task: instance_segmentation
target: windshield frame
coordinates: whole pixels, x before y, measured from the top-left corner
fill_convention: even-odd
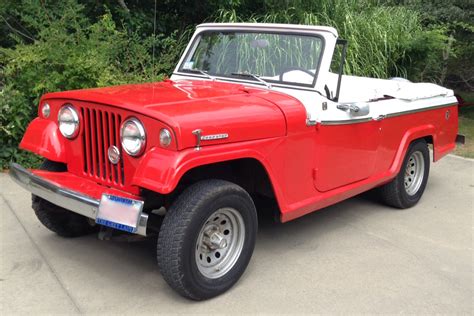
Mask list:
[[[208,33],[224,33],[228,32],[239,33],[248,33],[271,34],[310,37],[318,38],[321,42],[321,51],[317,62],[315,74],[314,74],[312,83],[309,84],[294,82],[275,80],[264,78],[265,81],[276,87],[301,89],[302,88],[306,88],[315,89],[325,51],[326,43],[325,38],[321,34],[310,32],[302,32],[297,30],[293,31],[289,30],[273,30],[265,28],[260,29],[240,28],[221,28],[205,29],[195,34],[192,39],[178,65],[173,73],[178,75],[202,78],[206,78],[206,76],[197,74],[191,71],[187,71],[184,67],[186,61],[196,50],[203,34]],[[253,79],[244,79],[237,76],[216,74],[212,74],[213,77],[217,79],[234,82],[242,82],[260,85],[264,85],[264,84]]]

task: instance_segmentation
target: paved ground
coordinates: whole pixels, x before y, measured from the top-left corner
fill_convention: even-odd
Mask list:
[[[434,165],[424,199],[413,209],[401,211],[382,206],[367,197],[358,197],[284,225],[264,224],[259,233],[256,251],[244,276],[232,290],[218,298],[199,303],[184,300],[169,289],[156,268],[153,242],[129,243],[100,241],[93,236],[75,239],[64,239],[56,236],[41,226],[30,209],[30,196],[12,182],[6,174],[0,174],[1,254],[0,261],[0,314],[34,313],[202,313],[211,314],[234,313],[409,313],[471,314],[473,310],[473,257],[474,161],[449,157]]]

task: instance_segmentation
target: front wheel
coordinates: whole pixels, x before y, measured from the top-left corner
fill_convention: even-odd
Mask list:
[[[403,209],[408,208],[416,204],[420,199],[424,192],[429,175],[430,159],[427,143],[423,140],[419,140],[412,143],[408,149],[399,173],[391,182],[379,188],[383,201],[387,204],[391,206]]]
[[[165,217],[159,233],[157,245],[157,256],[159,269],[167,283],[182,296],[196,300],[208,299],[224,292],[234,285],[244,272],[250,260],[255,244],[257,229],[257,218],[254,204],[248,193],[240,187],[230,182],[219,180],[207,180],[196,183],[183,192],[173,204]]]

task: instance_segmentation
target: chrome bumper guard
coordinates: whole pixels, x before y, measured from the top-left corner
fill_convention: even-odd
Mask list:
[[[57,186],[57,185],[34,174],[16,163],[12,163],[10,166],[10,177],[21,186],[32,193],[54,204],[76,213],[95,220],[97,216],[100,201],[78,192]],[[147,214],[142,213],[137,228],[136,234],[146,236],[146,230],[148,218]]]

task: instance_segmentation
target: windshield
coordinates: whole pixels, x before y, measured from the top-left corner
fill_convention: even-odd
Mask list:
[[[258,81],[258,77],[267,82],[295,85],[312,86],[315,82],[321,55],[323,43],[320,37],[313,35],[289,34],[241,31],[207,31],[200,34],[181,65],[178,71],[192,73],[204,73],[210,76],[226,77]]]

